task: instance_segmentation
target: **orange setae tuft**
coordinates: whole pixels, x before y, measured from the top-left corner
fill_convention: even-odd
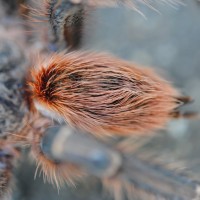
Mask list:
[[[162,79],[151,69],[140,67],[132,63],[126,62],[112,56],[104,54],[83,52],[73,52],[66,54],[54,54],[49,58],[39,63],[38,66],[32,69],[32,76],[33,80],[30,84],[32,89],[32,96],[34,103],[39,110],[47,111],[45,113],[52,113],[62,118],[72,126],[91,133],[98,134],[110,134],[129,135],[133,133],[139,133],[150,132],[156,129],[162,128],[165,124],[172,116],[181,101],[177,99],[178,93],[169,83]]]

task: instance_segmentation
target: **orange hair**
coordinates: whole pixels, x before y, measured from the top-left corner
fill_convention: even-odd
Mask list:
[[[147,68],[139,67],[135,64],[124,61],[112,56],[104,54],[84,52],[73,52],[64,55],[63,53],[57,54],[52,54],[51,57],[39,62],[38,66],[32,69],[32,76],[33,80],[30,82],[34,104],[47,113],[52,113],[52,116],[64,119],[67,122],[73,127],[95,134],[109,134],[129,135],[135,133],[140,133],[149,132],[163,127],[169,119],[177,114],[175,110],[181,101],[178,97],[178,93],[169,83],[162,79],[152,70]]]

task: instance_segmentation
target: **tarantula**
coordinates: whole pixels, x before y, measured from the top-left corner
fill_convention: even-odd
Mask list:
[[[1,136],[0,145],[0,198],[9,199],[9,190],[12,177],[12,170],[24,145],[29,145],[33,156],[38,164],[37,171],[41,167],[45,177],[49,181],[54,183],[59,187],[64,181],[71,184],[89,175],[93,175],[100,178],[107,189],[111,191],[116,199],[122,199],[124,194],[131,199],[135,194],[144,199],[199,199],[199,183],[187,178],[132,155],[132,145],[131,135],[143,135],[164,127],[170,119],[182,117],[193,117],[195,113],[181,112],[179,107],[192,101],[189,97],[182,96],[173,86],[158,75],[152,69],[139,67],[138,65],[122,60],[109,54],[85,51],[81,49],[85,21],[92,11],[100,6],[107,6],[124,5],[141,13],[137,5],[144,4],[154,9],[153,1],[140,0],[136,1],[126,0],[111,0],[107,1],[93,0],[50,0],[39,2],[39,7],[34,8],[28,5],[26,1],[20,1],[21,5],[19,12],[21,16],[16,20],[25,21],[30,25],[34,22],[39,21],[47,27],[43,33],[34,32],[35,27],[24,25],[19,27],[17,21],[6,29],[2,25],[2,30],[0,46],[0,89],[1,93],[0,100],[1,105],[0,114],[0,130]],[[72,129],[49,134],[46,129],[57,123],[63,124],[67,123]],[[24,34],[24,30],[33,30],[31,35]],[[178,1],[165,0],[166,3],[176,4]],[[13,9],[9,8],[11,4],[7,2],[9,14]],[[7,39],[14,35],[16,35],[12,42]],[[40,56],[33,56],[34,51],[39,52]],[[13,1],[12,7],[17,7],[17,3]],[[36,59],[31,61],[30,55]]]

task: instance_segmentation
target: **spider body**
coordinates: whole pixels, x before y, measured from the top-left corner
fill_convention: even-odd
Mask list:
[[[113,134],[128,135],[136,133],[144,133],[153,131],[155,129],[162,128],[168,120],[172,117],[175,110],[180,102],[177,98],[179,93],[167,82],[158,76],[153,70],[146,68],[140,68],[136,65],[119,59],[109,55],[103,54],[83,52],[74,52],[67,54],[54,54],[48,61],[40,62],[36,67],[32,69],[32,74],[33,80],[30,84],[32,88],[33,100],[37,108],[45,113],[50,113],[50,116],[57,117],[63,119],[72,126],[85,131],[99,135],[104,134]]]
[[[126,141],[126,137],[134,134],[151,132],[159,128],[163,128],[167,121],[172,118],[182,116],[179,110],[179,106],[188,102],[189,98],[179,97],[179,92],[169,83],[161,78],[151,69],[141,67],[112,56],[104,54],[75,51],[70,53],[55,53],[43,60],[39,59],[31,70],[31,79],[27,78],[30,89],[26,93],[24,88],[18,86],[23,85],[26,74],[24,70],[24,66],[28,67],[23,53],[31,54],[32,51],[40,51],[41,55],[46,55],[45,45],[50,39],[45,35],[45,41],[35,41],[42,44],[38,46],[23,40],[22,53],[12,41],[9,45],[2,41],[0,47],[0,92],[2,92],[0,100],[0,198],[8,199],[9,190],[12,179],[12,169],[20,151],[23,147],[28,145],[37,164],[36,174],[40,167],[44,175],[44,179],[55,184],[58,188],[65,182],[75,184],[74,182],[90,175],[94,175],[100,178],[105,188],[111,191],[116,199],[123,199],[123,193],[131,199],[137,193],[144,199],[186,199],[198,199],[199,183],[158,167],[148,161],[142,161],[131,154],[139,145],[133,142],[130,138]],[[142,0],[134,1],[111,0],[107,1],[85,0],[81,1],[73,0],[44,0],[45,11],[39,17],[43,16],[48,17],[48,21],[58,46],[58,51],[76,49],[81,46],[86,13],[100,6],[114,6],[120,3],[140,12],[137,8],[137,3],[143,3],[150,7],[152,1],[146,1]],[[85,131],[100,136],[110,135],[115,136],[125,136],[123,141],[99,140],[91,135],[75,133],[65,129],[63,134],[53,132],[53,142],[48,140],[51,135],[46,130],[53,125],[49,118],[67,122],[73,127],[79,128],[79,132]],[[165,0],[175,6],[177,1]],[[55,154],[55,150],[63,150],[59,153]],[[20,32],[20,36],[24,39],[25,35]],[[6,28],[5,35],[11,31]],[[28,14],[30,9],[24,7]],[[56,148],[52,148],[52,144],[56,144]],[[8,34],[9,41],[12,36]],[[32,9],[38,13],[38,9]],[[41,113],[47,116],[43,117]]]

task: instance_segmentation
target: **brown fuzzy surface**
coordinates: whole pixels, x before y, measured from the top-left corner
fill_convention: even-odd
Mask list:
[[[33,80],[30,84],[32,88],[33,100],[41,105],[45,109],[57,114],[65,119],[72,127],[76,127],[82,130],[95,134],[112,134],[129,135],[133,133],[143,133],[150,132],[156,129],[162,128],[169,119],[172,111],[177,107],[177,99],[176,101],[177,92],[169,83],[161,79],[153,70],[146,68],[136,66],[136,65],[105,54],[82,52],[74,52],[67,54],[53,54],[50,59],[40,62],[32,71]]]

